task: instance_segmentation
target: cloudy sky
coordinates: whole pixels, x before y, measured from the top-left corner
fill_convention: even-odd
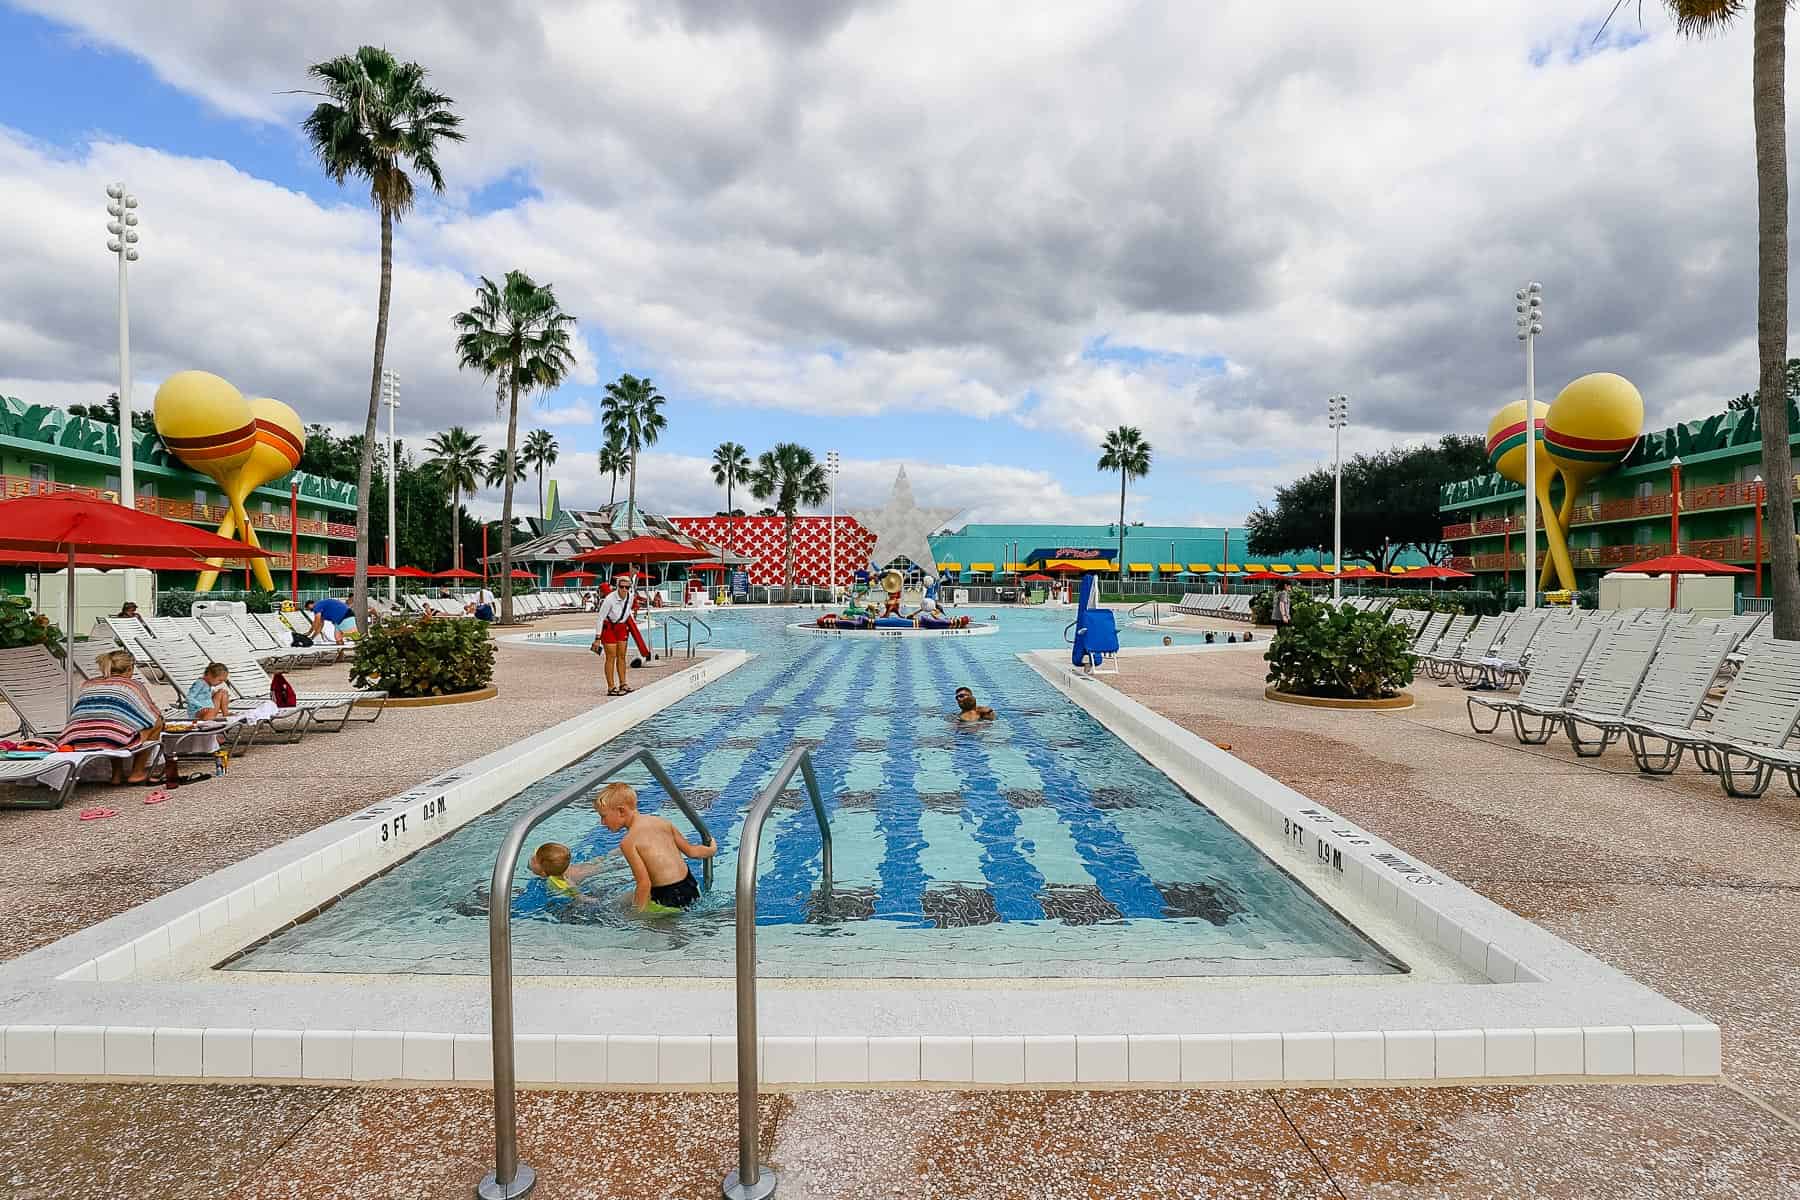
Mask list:
[[[143,403],[170,371],[197,366],[293,404],[307,420],[359,427],[366,407],[377,276],[377,225],[363,190],[327,181],[299,137],[308,64],[371,42],[426,65],[466,121],[467,141],[444,155],[448,187],[399,226],[388,364],[403,375],[402,437],[463,423],[499,439],[491,389],[453,367],[449,320],[482,275],[519,268],[551,284],[581,324],[580,370],[521,419],[558,436],[565,503],[605,499],[594,461],[600,388],[622,371],[652,376],[669,399],[670,431],[644,464],[641,498],[653,511],[710,512],[724,503],[703,469],[714,444],[794,441],[846,456],[840,507],[876,501],[903,460],[926,503],[965,504],[974,520],[1108,520],[1118,492],[1093,466],[1100,432],[1123,422],[1143,427],[1157,454],[1130,515],[1156,522],[1236,520],[1280,481],[1329,457],[1323,398],[1350,393],[1355,449],[1484,425],[1523,385],[1510,293],[1529,277],[1543,280],[1549,317],[1538,355],[1540,397],[1587,370],[1617,370],[1639,383],[1654,423],[1711,411],[1754,384],[1754,199],[1747,30],[1700,44],[1676,39],[1653,2],[1593,40],[1607,0],[1414,4],[1223,0],[1203,4],[482,0],[373,8],[356,0],[0,1],[1,392],[51,404],[99,399],[116,378],[113,264],[104,251],[104,184],[123,178],[141,200],[143,258],[132,274],[134,387]]]

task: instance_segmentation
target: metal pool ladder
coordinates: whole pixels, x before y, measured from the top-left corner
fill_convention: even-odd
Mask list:
[[[695,658],[695,650],[709,643],[713,631],[711,626],[702,618],[696,614],[679,615],[672,613],[662,613],[657,616],[663,632],[664,658],[668,660],[671,656],[669,629],[670,624],[678,624],[685,630],[685,656],[689,659]],[[697,642],[694,639],[694,624],[706,630],[706,635]]]
[[[722,1186],[723,1200],[763,1200],[776,1194],[776,1174],[759,1161],[758,1066],[755,929],[757,860],[762,826],[771,808],[791,783],[796,772],[801,774],[820,833],[822,892],[826,912],[830,910],[832,882],[832,837],[807,746],[795,746],[746,812],[738,849],[735,903],[736,961],[736,1030],[739,1143],[738,1167],[727,1175]]]
[[[517,1200],[530,1194],[536,1182],[533,1169],[517,1160],[515,1053],[510,925],[512,884],[523,842],[530,831],[560,809],[591,794],[594,788],[639,759],[697,830],[704,844],[717,844],[708,827],[648,748],[636,747],[613,758],[600,767],[583,773],[579,778],[521,816],[508,831],[496,859],[489,892],[491,1008],[495,1141],[495,1170],[482,1179],[475,1190],[480,1200]],[[702,866],[709,891],[713,881],[713,861],[709,858]]]
[[[490,893],[490,960],[495,1112],[495,1169],[476,1187],[479,1200],[518,1200],[529,1195],[535,1184],[535,1172],[517,1159],[515,1048],[513,1025],[510,926],[512,880],[525,837],[538,823],[639,759],[700,832],[703,843],[717,845],[713,835],[649,750],[641,746],[618,756],[532,809],[513,824],[497,857]],[[755,921],[757,861],[762,827],[771,808],[800,773],[821,835],[821,890],[824,909],[830,911],[832,887],[832,836],[807,746],[795,746],[747,810],[738,848],[735,926],[739,1164],[721,1184],[724,1200],[763,1200],[776,1194],[775,1172],[760,1163],[758,1098]],[[713,859],[704,862],[705,883],[710,892],[713,881]]]

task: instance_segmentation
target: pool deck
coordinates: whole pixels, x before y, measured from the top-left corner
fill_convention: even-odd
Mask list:
[[[1800,902],[1800,803],[1782,787],[1759,802],[1728,800],[1708,777],[1641,780],[1620,751],[1590,766],[1560,747],[1529,748],[1469,734],[1460,690],[1420,683],[1413,711],[1375,714],[1302,710],[1263,701],[1261,653],[1131,655],[1110,684],[1724,1027],[1724,1080],[1719,1084],[1145,1091],[798,1091],[764,1097],[766,1146],[786,1196],[1163,1196],[1800,1197]],[[15,1197],[130,1195],[278,1197],[469,1194],[492,1149],[484,1090],[26,1083],[0,1087],[0,1178]],[[600,694],[592,659],[501,643],[498,699],[464,707],[389,713],[373,728],[266,750],[156,809],[123,792],[105,796],[121,816],[84,825],[74,818],[88,795],[60,813],[0,813],[0,846],[33,866],[6,879],[0,954],[13,957],[585,710]],[[722,1094],[540,1091],[521,1100],[522,1156],[540,1171],[539,1197],[712,1196],[732,1156],[733,1097]],[[406,756],[360,753],[358,743],[408,747]],[[582,628],[570,618],[532,628]]]

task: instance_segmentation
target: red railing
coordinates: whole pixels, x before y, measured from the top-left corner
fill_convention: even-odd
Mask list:
[[[1577,505],[1572,511],[1570,527],[1600,522],[1619,521],[1670,515],[1669,492],[1605,501],[1595,505]],[[1738,507],[1752,507],[1756,502],[1756,483],[1739,482],[1682,489],[1682,513]],[[1508,526],[1507,518],[1487,518],[1482,520],[1443,526],[1442,538],[1446,541],[1505,533]],[[1523,528],[1523,518],[1511,522],[1515,532]],[[1796,487],[1800,489],[1800,476],[1796,476]]]
[[[1669,542],[1573,548],[1569,551],[1572,562],[1576,567],[1624,567],[1671,553]],[[1683,539],[1679,552],[1722,562],[1752,562],[1754,549],[1752,539],[1741,537]],[[1516,551],[1507,556],[1497,553],[1453,557],[1449,562],[1455,569],[1480,571],[1519,570],[1523,568],[1523,553]],[[1540,565],[1546,559],[1540,554]]]
[[[139,496],[134,503],[137,510],[170,519],[216,526],[226,517],[228,509],[221,505],[202,504],[156,496]],[[117,501],[117,493],[91,487],[0,474],[0,495],[8,499],[31,494],[76,493]],[[307,535],[350,540],[356,537],[355,525],[300,518],[297,532]],[[271,513],[248,511],[250,524],[260,530],[267,530],[285,534],[290,531],[287,512]]]

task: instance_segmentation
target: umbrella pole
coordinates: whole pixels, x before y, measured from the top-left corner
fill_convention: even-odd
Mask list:
[[[72,542],[68,547],[66,565],[68,580],[66,595],[65,656],[65,713],[72,709],[75,689],[73,664],[76,610],[76,557],[75,548]]]

